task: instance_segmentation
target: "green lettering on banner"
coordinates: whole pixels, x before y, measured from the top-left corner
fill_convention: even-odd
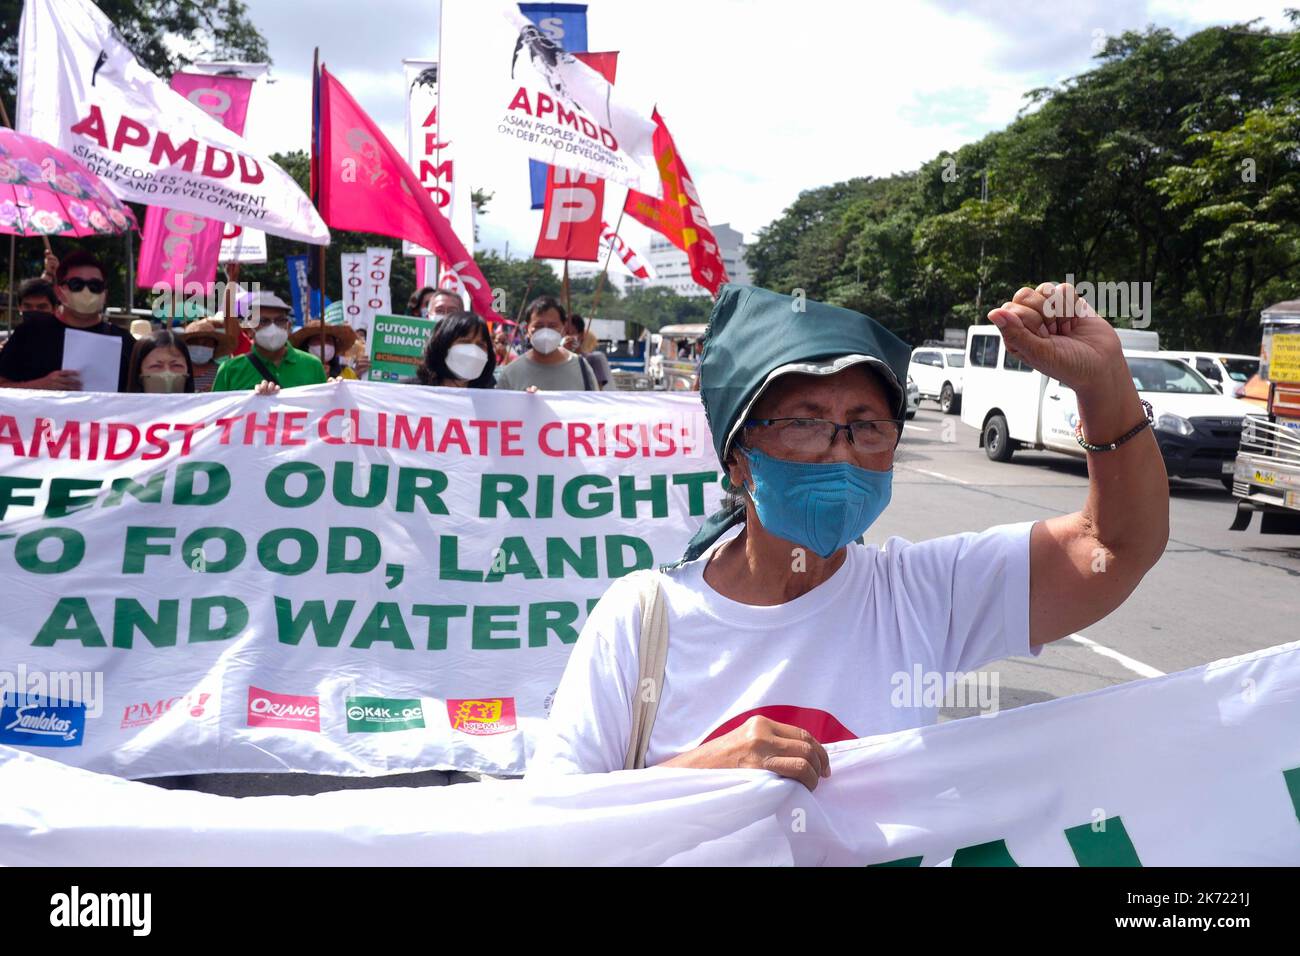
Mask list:
[[[179,616],[179,599],[164,599],[159,602],[158,615],[156,619],[147,612],[138,600],[130,598],[118,598],[115,602],[113,629],[113,647],[128,649],[133,647],[134,632],[138,629],[153,647],[175,646],[177,637]]]
[[[439,576],[441,580],[480,582],[484,580],[484,572],[460,569],[458,565],[458,550],[459,540],[456,536],[442,535],[439,539]]]
[[[519,536],[511,536],[502,540],[500,547],[500,557],[505,558],[504,567],[500,570],[495,569],[499,562],[493,559],[494,569],[487,573],[483,580],[488,583],[500,582],[507,574],[522,574],[526,580],[542,579],[542,573],[524,538]]]
[[[651,515],[655,518],[663,518],[668,516],[667,476],[661,474],[650,476],[650,488],[644,490],[636,488],[636,475],[619,475],[620,505],[621,517],[634,519],[638,517],[637,502],[648,500],[651,504]]]
[[[388,466],[381,464],[371,465],[368,469],[368,486],[364,495],[356,495],[353,488],[355,465],[348,460],[336,463],[333,475],[332,489],[335,500],[344,506],[374,508],[383,503],[386,494],[388,479]]]
[[[96,495],[75,495],[77,490],[97,491],[103,482],[96,479],[56,478],[51,480],[49,494],[44,513],[45,518],[61,518],[66,517],[76,511],[91,507],[95,502]]]
[[[868,864],[867,868],[890,867],[917,867],[921,866],[923,860],[923,856],[910,857],[900,858],[882,863]]]
[[[599,603],[600,599],[599,597],[595,598],[587,598],[586,604],[587,614],[589,615]]]
[[[1093,824],[1085,824],[1065,829],[1065,836],[1080,867],[1142,867],[1141,863],[1120,816],[1106,818],[1096,829]]]
[[[564,538],[546,538],[547,558],[547,578],[561,578],[565,576],[565,565],[574,570],[579,577],[593,579],[598,576],[597,537],[589,536],[578,539],[581,553],[575,552]]]
[[[471,646],[472,650],[516,649],[520,648],[520,640],[516,638],[497,638],[491,635],[496,631],[516,631],[516,620],[500,621],[493,619],[499,615],[509,615],[516,618],[520,610],[519,606],[503,606],[481,605],[473,608]]]
[[[605,540],[607,573],[610,578],[621,577],[633,571],[652,567],[654,563],[652,550],[647,543],[637,537],[621,535],[608,535]],[[633,550],[634,555],[631,565],[623,562],[623,549],[628,547]]]
[[[414,503],[417,498],[423,503],[428,514],[448,515],[449,511],[439,496],[448,488],[448,479],[445,473],[436,470],[404,467],[399,469],[398,477],[396,511],[400,513],[410,513],[414,511]]]
[[[298,575],[306,572],[314,566],[319,556],[319,546],[314,536],[308,531],[298,528],[283,528],[269,531],[259,539],[257,548],[258,558],[263,567],[274,573],[290,576]],[[286,541],[293,541],[299,544],[300,552],[297,561],[289,562],[281,560],[278,553],[280,545]]]
[[[998,840],[962,848],[957,850],[953,857],[951,866],[956,867],[1019,867],[1008,851],[1004,840]]]
[[[20,568],[34,574],[59,574],[75,568],[85,556],[85,538],[76,530],[64,528],[44,528],[21,535],[15,543],[15,559]],[[61,543],[59,556],[55,560],[46,561],[39,556],[38,549],[45,540],[56,540]]]
[[[528,488],[528,481],[524,476],[509,474],[483,474],[480,480],[480,501],[479,518],[498,518],[498,505],[504,505],[509,516],[513,518],[528,518],[529,514],[522,500]]]
[[[553,517],[554,482],[554,476],[549,474],[538,474],[536,478],[535,517],[540,519]]]
[[[376,642],[389,642],[397,649],[412,650],[413,646],[397,603],[391,602],[378,602],[364,621],[352,643],[352,648],[369,648]]]
[[[565,644],[573,644],[578,636],[578,630],[574,625],[578,616],[578,605],[572,602],[541,602],[528,605],[529,647],[545,647],[548,643],[549,634],[554,631],[561,642]]]
[[[229,492],[231,484],[229,471],[221,464],[214,462],[186,462],[177,467],[176,484],[172,503],[177,505],[208,506],[216,504],[223,500]],[[200,475],[206,476],[207,488],[202,491],[195,491],[195,479]]]
[[[449,619],[453,617],[466,617],[467,607],[463,605],[456,606],[448,605],[429,605],[417,604],[412,607],[411,612],[414,617],[425,617],[428,621],[427,650],[445,650],[447,647]]]
[[[10,506],[31,506],[35,504],[35,497],[27,495],[17,495],[13,493],[19,489],[39,489],[42,483],[41,479],[21,477],[0,476],[0,520],[4,519]]]
[[[381,557],[381,547],[378,535],[366,528],[352,527],[330,528],[328,535],[326,573],[331,574],[343,573],[350,574],[363,574],[372,571],[379,564]],[[347,557],[348,543],[355,540],[360,547],[357,556],[351,558]]]
[[[246,544],[242,536],[234,529],[219,527],[203,527],[195,530],[186,537],[182,545],[181,554],[187,565],[193,570],[204,573],[224,573],[234,569],[245,559],[247,551]],[[223,546],[223,553],[220,560],[216,560],[207,553],[206,544],[212,540],[220,541]]]
[[[189,642],[194,643],[226,640],[235,636],[246,627],[249,619],[249,611],[242,601],[230,596],[197,597],[192,601],[189,633]],[[212,624],[212,612],[219,609],[224,611],[224,622],[218,625]]]
[[[319,500],[326,486],[326,478],[323,469],[311,462],[288,462],[277,466],[269,472],[265,481],[266,496],[272,503],[284,508],[299,508],[308,506]],[[287,483],[290,478],[301,474],[306,480],[306,487],[299,496],[291,496],[287,490]]]
[[[1290,798],[1298,819],[1300,819],[1300,767],[1295,768],[1283,771],[1284,780]]]
[[[122,570],[122,574],[142,574],[145,570],[145,559],[150,555],[168,555],[171,551],[171,545],[158,545],[151,543],[150,538],[157,537],[172,539],[177,533],[177,528],[138,526],[128,526],[126,529]]]
[[[569,516],[579,518],[592,518],[599,517],[612,513],[613,507],[613,492],[594,493],[589,496],[590,505],[583,505],[579,499],[579,495],[586,487],[608,489],[612,487],[611,478],[599,475],[587,475],[577,477],[567,482],[562,490],[561,499],[563,509]]]
[[[341,600],[335,604],[333,613],[327,615],[324,600],[309,600],[304,602],[299,612],[294,615],[292,600],[276,596],[274,600],[279,643],[297,646],[307,630],[311,630],[319,647],[337,647],[355,605],[355,600]]]
[[[103,647],[107,645],[86,599],[80,597],[70,598],[66,597],[59,599],[31,644],[36,647],[49,647],[62,640],[76,640],[86,647]]]
[[[705,488],[718,482],[718,473],[714,471],[674,474],[672,481],[674,485],[686,485],[688,490],[688,513],[692,516],[703,516],[706,512],[706,507],[704,495]]]
[[[111,483],[109,492],[102,503],[102,507],[119,506],[122,502],[125,494],[129,494],[141,503],[161,503],[167,475],[166,471],[160,471],[142,484],[128,477],[114,479]]]

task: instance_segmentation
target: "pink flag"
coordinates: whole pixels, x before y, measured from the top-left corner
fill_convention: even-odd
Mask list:
[[[147,211],[137,270],[137,286],[148,289],[168,288],[176,295],[184,295],[186,284],[201,283],[205,291],[215,278],[224,225],[221,221],[178,210],[151,205]],[[172,76],[171,88],[208,113],[233,132],[242,136],[253,80],[239,76],[198,74],[179,72]]]
[[[319,193],[319,210],[326,223],[336,229],[375,233],[413,242],[435,254],[467,290],[475,312],[492,323],[503,321],[494,309],[492,292],[474,260],[456,236],[448,220],[442,216],[406,160],[336,78],[321,67],[319,85],[318,153],[314,157],[313,174]]]

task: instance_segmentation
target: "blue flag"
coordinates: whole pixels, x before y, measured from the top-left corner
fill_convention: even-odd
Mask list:
[[[561,45],[566,52],[588,52],[586,12],[587,4],[549,3],[519,3],[519,8],[522,14],[539,27],[543,34]],[[548,164],[529,159],[529,169],[531,192],[531,209],[544,209]]]
[[[286,256],[289,279],[289,283],[294,314],[294,325],[302,325],[308,314],[309,305],[308,254]]]

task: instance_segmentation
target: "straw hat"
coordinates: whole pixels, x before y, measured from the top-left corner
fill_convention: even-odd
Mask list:
[[[349,326],[345,324],[327,324],[322,326],[319,322],[310,322],[294,332],[289,340],[295,348],[306,349],[311,341],[318,340],[322,333],[326,336],[334,339],[335,354],[341,355],[351,349],[357,340],[356,332]]]
[[[190,322],[184,328],[182,334],[187,346],[195,339],[204,338],[215,340],[214,358],[229,354],[234,346],[226,332],[223,319],[211,319],[205,318]]]

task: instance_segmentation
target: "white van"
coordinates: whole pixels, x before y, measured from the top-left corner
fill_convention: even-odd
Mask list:
[[[1160,354],[1180,359],[1190,365],[1224,395],[1241,398],[1246,382],[1259,372],[1260,360],[1258,356],[1212,352],[1193,352],[1167,349]]]
[[[955,413],[960,409],[964,358],[964,350],[957,348],[929,347],[919,347],[914,349],[909,363],[908,374],[915,382],[921,398],[936,400],[945,414]]]
[[[1036,371],[1008,353],[996,326],[980,325],[969,328],[961,420],[980,431],[979,443],[991,460],[1006,462],[1017,448],[1055,451],[1078,457],[1086,455],[1074,436],[1078,413],[1076,394],[1058,381]],[[1244,416],[1255,409],[1246,403],[1222,395],[1187,364],[1154,351],[1125,349],[1124,353],[1138,394],[1153,406],[1155,434],[1170,477],[1214,477],[1230,488],[1232,472]],[[1116,436],[1089,436],[1095,442]]]

